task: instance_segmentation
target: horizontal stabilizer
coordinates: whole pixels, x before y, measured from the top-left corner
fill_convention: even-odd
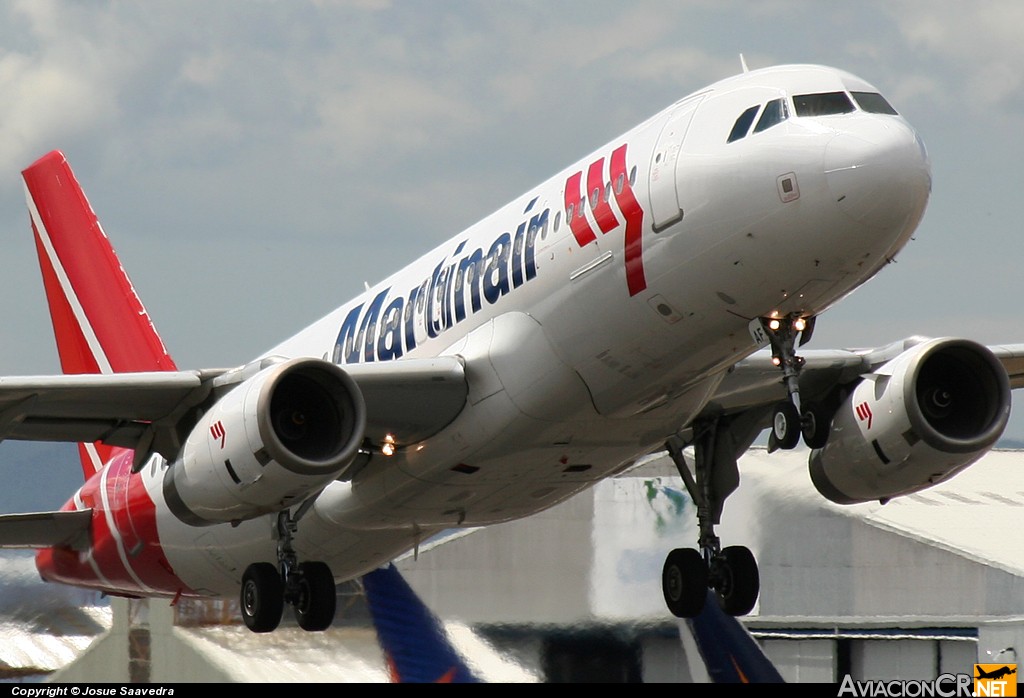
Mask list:
[[[83,510],[23,513],[0,515],[0,548],[29,548],[33,549],[60,546],[67,546],[77,550],[87,550],[89,545],[89,529],[92,516],[92,509]]]

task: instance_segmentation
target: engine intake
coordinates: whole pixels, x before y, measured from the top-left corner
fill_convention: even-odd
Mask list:
[[[976,461],[993,446],[1006,427],[1010,411],[1010,389],[1007,374],[992,352],[983,346],[965,339],[933,339],[907,350],[858,382],[835,415],[826,447],[812,451],[809,464],[812,481],[822,495],[834,502],[844,504],[881,500],[918,491],[947,479]]]
[[[228,392],[199,420],[187,439],[178,460],[167,470],[163,484],[164,496],[175,516],[193,526],[243,520],[281,510],[306,498],[340,475],[356,456],[365,428],[365,410],[361,393],[352,378],[335,364],[313,359],[295,359],[263,369]]]

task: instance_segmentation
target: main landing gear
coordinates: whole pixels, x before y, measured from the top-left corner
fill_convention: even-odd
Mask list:
[[[665,445],[697,507],[699,531],[699,550],[687,548],[676,549],[670,552],[663,567],[662,582],[664,598],[669,609],[676,617],[696,617],[703,609],[709,587],[715,591],[720,607],[728,614],[736,616],[748,614],[756,602],[759,592],[759,575],[756,560],[750,550],[742,546],[722,547],[713,527],[719,523],[724,500],[738,485],[737,455],[746,449],[759,431],[751,415],[740,415],[730,420],[722,418],[699,422],[694,429],[695,474],[690,472],[682,452],[684,444],[678,437],[672,437]],[[750,437],[737,442],[736,434]]]
[[[722,547],[713,527],[719,523],[724,502],[739,484],[737,457],[748,448],[763,427],[767,409],[753,408],[737,414],[699,420],[693,425],[694,473],[690,472],[682,453],[685,443],[675,436],[664,444],[697,507],[699,549],[675,549],[668,556],[663,567],[662,582],[663,592],[668,609],[678,617],[693,617],[702,612],[709,588],[714,590],[721,608],[730,615],[746,615],[754,607],[759,594],[759,574],[756,561],[750,550],[742,546]],[[788,397],[771,408],[769,450],[793,449],[802,437],[810,448],[821,448],[826,444],[831,424],[831,412],[824,406],[810,402],[800,403],[799,376],[805,360],[796,355],[796,343],[805,344],[813,331],[814,320],[792,315],[785,318],[760,318],[760,325],[771,346],[773,363],[781,369]]]
[[[831,416],[824,407],[816,403],[808,402],[801,405],[799,390],[799,373],[806,361],[795,353],[798,336],[801,345],[809,341],[814,325],[814,318],[807,319],[796,316],[790,316],[781,319],[762,318],[761,323],[771,345],[773,362],[783,371],[783,381],[789,398],[776,404],[772,412],[769,450],[790,450],[797,446],[802,435],[806,445],[812,449],[825,447],[829,432]]]
[[[285,602],[292,604],[299,627],[307,631],[323,631],[333,623],[336,607],[336,594],[333,574],[326,563],[315,561],[298,562],[291,542],[298,523],[287,510],[278,514],[278,568],[268,562],[255,563],[248,566],[243,576],[240,597],[241,614],[246,625],[251,631],[259,633],[271,632],[277,628],[281,620]]]

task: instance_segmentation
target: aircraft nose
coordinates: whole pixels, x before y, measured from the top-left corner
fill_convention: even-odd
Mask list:
[[[923,214],[931,189],[930,163],[924,144],[911,127],[902,121],[888,117],[872,117],[863,119],[849,129],[837,134],[826,147],[824,163],[828,186],[839,208],[858,223],[877,229],[903,231],[910,225],[915,225]]]

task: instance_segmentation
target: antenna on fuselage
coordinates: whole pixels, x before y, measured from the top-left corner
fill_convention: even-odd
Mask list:
[[[739,55],[743,73],[748,73],[749,71],[744,55],[741,52]]]

